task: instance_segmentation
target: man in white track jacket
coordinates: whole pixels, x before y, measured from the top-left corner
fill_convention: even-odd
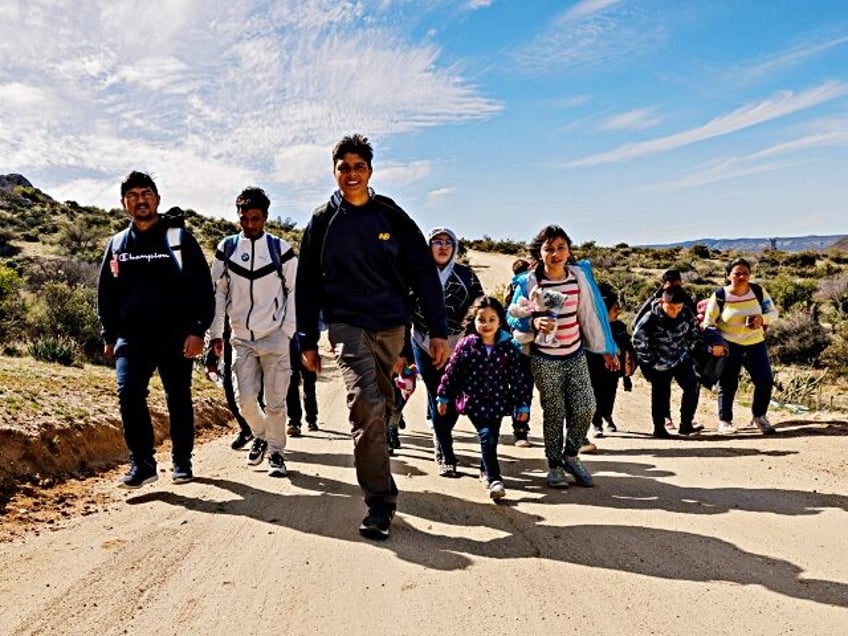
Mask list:
[[[223,350],[223,334],[225,315],[229,316],[232,331],[231,342],[234,354],[232,366],[235,379],[238,404],[255,437],[247,459],[249,466],[260,465],[267,451],[269,455],[268,473],[272,476],[285,476],[287,472],[284,461],[286,408],[285,400],[291,373],[289,342],[295,332],[295,287],[297,259],[291,246],[285,240],[264,232],[270,201],[261,188],[246,188],[235,201],[242,233],[227,237],[218,244],[212,267],[212,279],[215,286],[215,315],[210,331],[212,350],[220,356]],[[264,399],[264,411],[259,401]]]

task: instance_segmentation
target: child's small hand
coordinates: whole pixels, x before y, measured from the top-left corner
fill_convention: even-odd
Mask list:
[[[525,412],[520,412],[515,417],[516,421],[521,422],[525,422],[529,420],[529,413]]]
[[[619,358],[617,356],[606,354],[604,356],[605,365],[608,370],[614,372],[619,370],[620,366]]]
[[[438,413],[442,416],[446,415],[447,411],[447,404],[442,402],[437,403],[437,409]]]

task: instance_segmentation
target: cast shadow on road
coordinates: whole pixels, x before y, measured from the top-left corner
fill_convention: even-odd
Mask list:
[[[391,551],[399,558],[434,570],[461,570],[473,564],[473,557],[496,559],[546,559],[665,579],[699,582],[724,581],[745,585],[759,585],[779,594],[823,604],[848,607],[848,585],[832,581],[801,578],[802,570],[791,562],[742,550],[728,541],[692,533],[637,526],[613,525],[549,525],[541,517],[519,510],[517,506],[497,506],[460,499],[447,494],[428,492],[404,492],[401,496],[402,513],[394,521],[392,538],[373,547]],[[221,489],[236,496],[228,500],[215,500],[167,491],[152,492],[127,500],[134,505],[160,502],[202,513],[243,516],[311,535],[320,535],[339,540],[361,542],[353,521],[361,512],[361,493],[356,486],[323,477],[291,473],[293,485],[317,494],[278,494],[233,481],[214,478],[198,478],[195,482]],[[462,528],[483,526],[499,536],[480,539],[462,535]],[[425,530],[430,522],[455,526],[454,536]]]

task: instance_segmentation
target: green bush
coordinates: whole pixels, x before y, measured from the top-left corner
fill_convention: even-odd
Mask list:
[[[835,376],[848,377],[848,322],[842,322],[835,330],[831,343],[823,352],[821,356],[821,363],[831,370]]]
[[[809,313],[804,311],[796,311],[778,321],[769,331],[769,353],[775,362],[786,365],[792,365],[821,366],[820,356],[831,343],[831,337],[827,329],[810,317]]]
[[[815,281],[807,280],[796,280],[784,274],[780,274],[768,282],[767,290],[769,294],[779,307],[786,311],[796,306],[807,307],[812,303],[813,297],[818,291],[818,285]]]
[[[102,354],[102,347],[99,329],[99,322],[96,312],[96,291],[92,288],[77,286],[71,286],[62,282],[48,282],[41,286],[30,310],[29,317],[32,333],[38,338],[50,337],[71,339],[90,361],[99,361]]]
[[[22,335],[26,322],[26,308],[20,292],[23,286],[23,280],[15,270],[5,266],[0,266],[0,343],[11,343]]]
[[[63,336],[43,336],[37,338],[30,342],[28,349],[29,354],[37,360],[60,364],[64,366],[79,366],[78,349],[77,343],[73,339]]]

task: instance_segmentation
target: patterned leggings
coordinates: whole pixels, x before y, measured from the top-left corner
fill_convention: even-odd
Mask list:
[[[554,359],[535,354],[531,355],[531,365],[533,377],[540,394],[540,402],[543,413],[543,431],[545,446],[545,454],[550,468],[561,466],[563,456],[577,456],[584,440],[596,409],[596,405],[585,355],[582,353],[565,359]],[[563,445],[563,427],[566,422],[565,442]]]

